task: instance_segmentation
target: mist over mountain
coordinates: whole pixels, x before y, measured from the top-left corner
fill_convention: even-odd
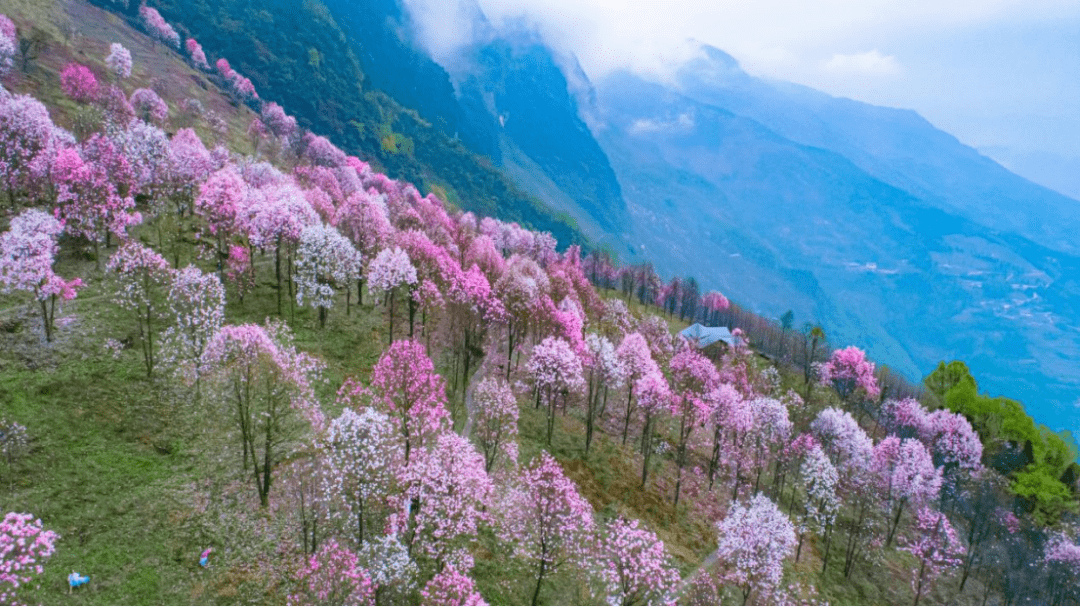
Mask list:
[[[1060,322],[1076,310],[1078,259],[1019,236],[992,229],[949,207],[937,206],[875,177],[836,152],[794,142],[754,121],[626,74],[617,74],[597,84],[607,124],[597,135],[615,165],[633,215],[634,236],[661,271],[675,273],[692,268],[694,276],[757,309],[776,315],[790,307],[798,318],[820,320],[834,340],[863,344],[880,360],[917,379],[941,359],[964,358],[986,378],[982,386],[993,393],[1016,395],[1045,417],[1070,427],[1075,423],[1071,401],[1078,387],[1071,360],[1080,353],[1075,335]]]
[[[1076,201],[1017,176],[909,110],[885,108],[831,96],[800,85],[751,77],[724,51],[703,45],[698,57],[680,66],[671,82],[657,83],[627,72],[613,73],[593,84],[566,54],[544,44],[525,24],[496,32],[474,5],[476,23],[468,31],[482,33],[441,57],[466,124],[489,139],[475,148],[499,149],[490,156],[521,186],[573,216],[586,234],[631,260],[649,259],[666,275],[689,275],[761,312],[776,316],[791,308],[799,321],[822,322],[834,343],[859,343],[878,359],[917,380],[942,359],[968,360],[989,393],[1013,395],[1027,403],[1036,416],[1059,428],[1080,426],[1074,402],[1080,390],[1080,372],[1072,362],[1080,355],[1080,337],[1066,324],[1080,302],[1077,280],[1080,222]],[[415,26],[398,29],[414,50],[425,48]]]
[[[442,67],[424,53],[415,38],[416,26],[408,12],[394,0],[373,0],[364,4],[330,0],[326,6],[351,34],[360,61],[372,84],[479,154],[487,156],[528,191],[536,193],[555,208],[575,216],[593,236],[624,229],[627,219],[619,185],[602,150],[581,118],[576,99],[570,93],[566,75],[548,47],[527,27],[499,36],[474,4],[471,13],[476,40],[464,43],[455,55],[454,63]]]

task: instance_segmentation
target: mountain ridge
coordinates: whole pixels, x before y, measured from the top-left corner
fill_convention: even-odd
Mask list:
[[[977,219],[889,184],[834,150],[796,143],[761,123],[723,108],[700,103],[667,87],[623,73],[596,82],[607,115],[597,137],[608,152],[637,216],[633,236],[650,245],[650,256],[661,272],[680,273],[680,268],[695,267],[694,275],[706,285],[723,285],[725,292],[756,309],[777,315],[786,308],[824,323],[838,338],[865,345],[877,358],[916,378],[939,360],[966,359],[986,375],[985,387],[996,393],[1017,393],[1044,417],[1074,428],[1077,420],[1068,407],[1080,384],[1057,359],[1080,354],[1080,343],[1055,323],[1074,311],[1078,293],[1063,274],[1046,270],[1058,262],[1071,267],[1075,257],[980,223]],[[726,272],[695,263],[692,245],[684,254],[660,246],[657,231],[668,230],[669,241],[697,243],[717,251],[746,256],[751,251],[772,251]],[[983,350],[1004,347],[1011,357],[1035,360],[1035,369],[1011,370]],[[1031,288],[1010,285],[1009,276],[1031,273],[1046,277],[1033,286],[1044,296],[1023,296]],[[663,202],[666,188],[679,181],[682,214]],[[861,197],[836,186],[847,182],[882,185]],[[711,186],[686,189],[688,174]],[[710,234],[726,232],[728,245],[710,241]],[[663,165],[644,176],[634,172],[650,163]],[[809,235],[808,230],[832,234],[831,243]],[[817,295],[806,300],[806,289],[823,288]],[[788,151],[778,156],[767,151],[777,146]],[[920,293],[932,284],[936,298]],[[723,203],[713,203],[717,193],[723,193]],[[756,207],[770,209],[778,220]],[[801,287],[791,280],[802,275]],[[793,213],[804,222],[790,222]],[[816,278],[808,283],[803,271]]]

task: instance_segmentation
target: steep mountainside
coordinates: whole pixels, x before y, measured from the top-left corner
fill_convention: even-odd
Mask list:
[[[196,37],[211,55],[211,62],[218,56],[228,57],[233,67],[251,79],[262,96],[286,106],[303,126],[331,137],[337,145],[383,167],[391,177],[410,181],[426,190],[439,189],[453,203],[484,215],[495,215],[552,232],[564,244],[582,239],[563,214],[557,214],[537,199],[523,192],[486,160],[412,110],[372,87],[360,65],[353,43],[326,6],[316,0],[271,0],[257,4],[236,0],[212,2],[168,0],[155,4],[165,18],[175,24],[181,34]],[[95,0],[99,5],[134,18],[136,3],[122,10],[113,2]]]
[[[519,149],[587,213],[608,231],[619,231],[626,224],[626,211],[619,184],[605,154],[581,118],[575,99],[569,93],[567,80],[551,51],[544,44],[498,40],[473,50],[474,71],[457,75],[463,96],[484,101],[492,120],[497,121],[507,143]]]
[[[396,0],[368,0],[361,2],[330,0],[325,4],[342,27],[372,87],[385,92],[448,136],[463,143],[469,150],[488,157],[530,192],[541,194],[548,203],[577,217],[591,240],[624,231],[628,217],[618,182],[605,155],[581,117],[575,98],[570,94],[563,69],[551,50],[528,31],[498,38],[475,6],[476,28],[488,33],[493,39],[464,47],[449,73],[421,52],[415,36],[415,26]]]

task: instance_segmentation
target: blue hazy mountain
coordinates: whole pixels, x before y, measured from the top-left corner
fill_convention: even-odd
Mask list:
[[[776,316],[790,307],[799,318],[821,320],[835,343],[863,344],[876,359],[918,379],[941,359],[967,360],[985,390],[1022,399],[1039,419],[1055,428],[1078,426],[1074,402],[1080,392],[1080,335],[1071,323],[1080,301],[1080,260],[1072,254],[1076,202],[1015,176],[914,114],[835,98],[795,85],[764,82],[744,74],[728,56],[712,50],[708,61],[686,65],[676,86],[655,84],[626,73],[616,73],[597,83],[597,137],[614,166],[631,212],[631,238],[662,272],[689,274],[763,313]]]

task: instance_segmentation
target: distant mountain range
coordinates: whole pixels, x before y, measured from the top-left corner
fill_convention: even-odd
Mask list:
[[[941,360],[965,359],[987,391],[1023,400],[1038,419],[1055,428],[1079,427],[1075,402],[1080,391],[1080,335],[1074,321],[1080,299],[1080,259],[1076,255],[1077,202],[1021,179],[910,113],[833,98],[786,83],[768,83],[748,77],[725,55],[711,48],[709,58],[686,66],[677,86],[661,86],[623,72],[597,83],[599,113],[604,122],[595,132],[613,164],[632,213],[632,242],[641,243],[662,272],[688,273],[760,311],[777,315],[791,307],[798,317],[819,319],[835,342],[864,345],[874,357],[917,379]]]

